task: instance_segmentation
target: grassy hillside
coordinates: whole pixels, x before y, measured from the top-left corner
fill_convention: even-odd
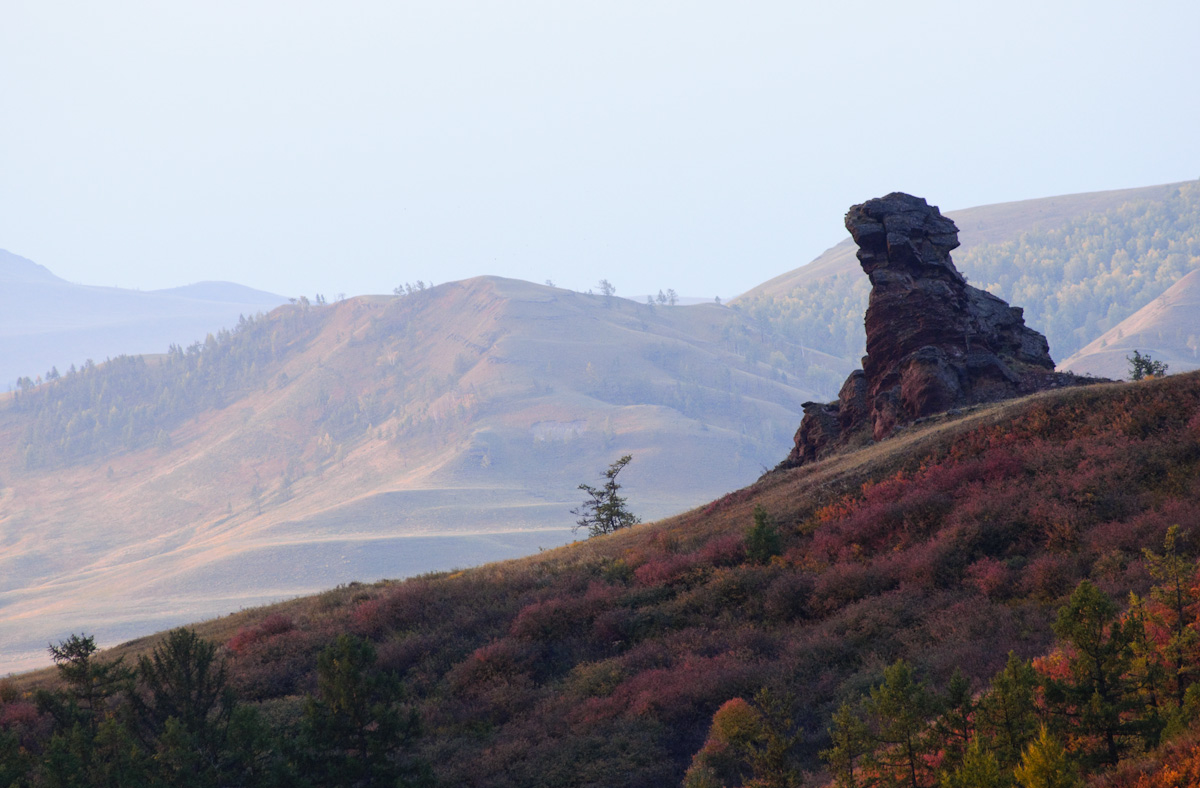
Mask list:
[[[0,408],[0,583],[0,670],[46,661],[45,642],[87,625],[105,644],[191,620],[355,580],[395,577],[529,553],[570,540],[579,482],[594,482],[609,463],[625,453],[635,458],[623,476],[633,509],[647,519],[678,512],[749,482],[786,453],[804,400],[829,397],[848,369],[845,363],[779,339],[744,315],[720,306],[653,307],[503,279],[483,278],[400,297],[365,297],[325,306],[297,303],[193,346],[148,359],[120,358],[23,391]]]
[[[955,263],[971,283],[1025,309],[1025,321],[1048,337],[1052,355],[1061,362],[1151,301],[1200,264],[1200,183],[1190,182],[1156,187],[1060,197],[947,212],[959,227],[962,246],[953,253]],[[862,355],[864,340],[862,318],[870,285],[856,263],[853,244],[849,239],[803,267],[754,289],[731,302],[774,326],[786,336],[852,360]]]
[[[1200,269],[1194,269],[1161,295],[1061,363],[1062,369],[1116,379],[1128,377],[1129,359],[1135,350],[1149,352],[1155,359],[1167,363],[1171,374],[1200,368]]]
[[[426,731],[413,748],[448,786],[653,786],[677,784],[707,736],[716,711],[766,688],[804,733],[789,752],[814,786],[829,779],[816,753],[829,745],[827,729],[840,702],[856,702],[901,658],[942,697],[957,670],[977,693],[1005,666],[1010,650],[1019,659],[1049,656],[1057,645],[1051,624],[1082,578],[1120,602],[1155,582],[1144,548],[1161,550],[1169,526],[1200,527],[1200,376],[1188,374],[1135,384],[1115,384],[1052,392],[923,423],[875,446],[775,475],[683,515],[516,561],[394,583],[351,587],[198,625],[198,632],[225,644],[232,686],[282,734],[304,728],[306,695],[320,692],[316,656],[343,632],[376,644],[375,669],[400,676]],[[1047,694],[1047,713],[1081,764],[1098,773],[1104,768],[1084,757],[1093,743],[1083,728]],[[749,535],[759,506],[778,540]],[[1141,737],[1121,738],[1122,758],[1159,757],[1141,755]],[[1195,568],[1197,540],[1181,542],[1179,555]],[[143,653],[153,642],[142,640],[112,653]],[[1038,663],[1055,677],[1055,658]]]

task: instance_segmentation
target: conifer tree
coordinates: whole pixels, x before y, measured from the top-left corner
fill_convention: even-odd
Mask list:
[[[631,513],[626,506],[626,498],[617,494],[621,486],[617,481],[617,476],[632,459],[632,455],[625,455],[609,466],[604,475],[606,480],[602,487],[595,487],[582,483],[577,487],[588,494],[588,500],[570,512],[579,516],[576,528],[586,528],[590,536],[604,535],[640,523],[640,519]]]
[[[866,724],[852,706],[848,703],[843,703],[833,717],[828,731],[832,742],[831,747],[819,753],[820,757],[827,763],[835,779],[835,785],[839,788],[860,788],[858,769],[871,747],[871,736]]]
[[[1195,654],[1200,644],[1200,636],[1195,627],[1200,599],[1197,584],[1196,564],[1181,552],[1182,540],[1179,525],[1173,525],[1168,530],[1161,555],[1147,548],[1143,552],[1147,568],[1155,583],[1149,595],[1154,604],[1147,612],[1147,622],[1160,627],[1168,632],[1168,639],[1162,651],[1170,673],[1169,678],[1176,706],[1182,707],[1187,688],[1192,682],[1197,666],[1188,656]]]
[[[305,712],[305,734],[300,757],[305,775],[315,786],[424,786],[432,782],[427,765],[403,759],[404,752],[419,733],[419,720],[415,711],[401,706],[402,688],[397,678],[376,670],[376,652],[370,641],[344,634],[318,656],[318,697],[310,699]]]
[[[112,698],[120,692],[130,690],[133,672],[124,666],[123,658],[106,663],[95,658],[98,650],[93,636],[73,634],[68,639],[48,647],[61,679],[67,684],[72,721],[81,721],[94,736]],[[43,705],[53,707],[53,700],[43,695]],[[61,725],[66,721],[60,713],[55,715]]]
[[[1083,733],[1099,737],[1103,749],[1094,755],[1100,762],[1115,766],[1119,759],[1121,739],[1135,731],[1135,727],[1122,716],[1135,707],[1127,677],[1131,656],[1129,631],[1118,619],[1116,603],[1088,580],[1082,580],[1060,612],[1053,626],[1054,633],[1071,647],[1068,658],[1069,679],[1064,680],[1047,679],[1047,700],[1057,706],[1061,714],[1077,723]]]
[[[930,783],[925,757],[930,751],[930,743],[926,731],[928,719],[936,712],[934,698],[922,682],[917,681],[910,665],[903,659],[885,669],[882,683],[871,690],[864,704],[874,744],[873,751],[864,757],[864,765],[879,776],[877,785],[900,788],[922,788]]]
[[[1161,734],[1166,725],[1160,703],[1166,672],[1161,662],[1162,655],[1159,646],[1149,635],[1149,615],[1145,602],[1135,594],[1130,592],[1130,605],[1125,617],[1125,628],[1129,639],[1130,657],[1128,677],[1131,685],[1130,690],[1135,696],[1134,704],[1141,710],[1137,723],[1146,746],[1152,748],[1159,744]]]
[[[228,675],[224,660],[218,655],[216,644],[200,637],[191,629],[181,628],[172,631],[150,654],[139,659],[137,672],[140,691],[132,696],[139,737],[146,746],[156,751],[155,759],[164,780],[176,784],[218,785],[229,761],[231,745],[229,738],[230,723],[235,709],[234,697],[227,685]]]
[[[1070,760],[1061,744],[1050,733],[1043,725],[1038,736],[1025,750],[1020,764],[1013,773],[1022,788],[1080,788],[1082,784],[1075,766]]]
[[[1037,674],[1029,662],[1022,660],[1010,651],[1005,668],[992,679],[990,691],[980,700],[978,713],[980,730],[983,737],[994,743],[997,758],[1003,768],[1012,769],[1020,760],[1024,747],[1036,734],[1038,723],[1034,709],[1034,692],[1038,682]]]
[[[945,774],[940,782],[946,788],[1010,788],[1013,784],[1012,774],[1002,769],[994,753],[983,745],[979,737],[974,737],[963,754],[961,763],[951,773]]]
[[[746,554],[749,559],[758,563],[767,563],[773,557],[782,554],[781,536],[778,529],[765,508],[760,504],[755,506],[753,513],[754,524],[746,534]]]
[[[973,721],[975,705],[970,688],[970,683],[961,670],[956,669],[949,683],[942,713],[935,724],[935,729],[943,754],[942,769],[953,769],[961,764],[967,750],[973,739],[974,727]]]

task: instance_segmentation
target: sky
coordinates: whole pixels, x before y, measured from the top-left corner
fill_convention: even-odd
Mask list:
[[[454,0],[83,2],[0,0],[0,247],[43,264],[71,282],[148,290],[223,279],[289,296],[386,293],[402,282],[455,280],[488,273],[585,290],[607,278],[625,296],[673,288],[682,295],[728,298],[807,262],[846,236],[841,219],[849,205],[896,190],[918,194],[944,210],[1045,196],[1167,183],[1200,178],[1200,4],[1192,0],[897,3],[725,2]]]

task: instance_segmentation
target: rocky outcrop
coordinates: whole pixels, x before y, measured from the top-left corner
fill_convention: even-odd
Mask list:
[[[789,467],[809,462],[855,438],[880,440],[917,419],[962,406],[999,400],[1082,381],[1077,376],[1056,374],[1045,337],[1024,324],[1023,311],[986,292],[969,285],[951,261],[950,252],[959,245],[957,226],[924,200],[901,192],[853,206],[846,215],[845,225],[859,248],[857,257],[872,286],[865,321],[867,339],[862,371],[853,372],[841,389],[838,400],[827,404],[806,403],[794,450],[783,464]]]

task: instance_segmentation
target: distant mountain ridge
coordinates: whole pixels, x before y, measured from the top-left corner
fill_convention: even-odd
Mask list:
[[[142,291],[74,284],[59,278],[42,265],[0,249],[0,281],[3,285],[4,310],[0,310],[0,391],[12,387],[19,377],[38,378],[54,367],[62,371],[91,359],[96,362],[122,354],[163,353],[171,343],[185,346],[236,324],[240,315],[250,316],[288,302],[285,297],[226,282],[204,282],[166,290]]]
[[[3,249],[0,249],[0,282],[7,283],[27,283],[36,282],[61,283],[65,284],[65,281],[56,276],[46,268],[32,261]]]
[[[155,294],[206,301],[238,303],[257,303],[272,309],[287,300],[276,294],[225,281],[204,281],[184,286],[148,291]]]

